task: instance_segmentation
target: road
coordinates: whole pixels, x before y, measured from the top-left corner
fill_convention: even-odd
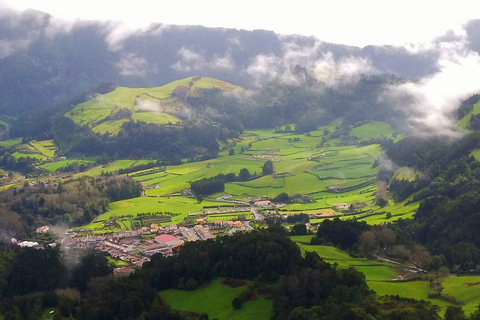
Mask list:
[[[256,221],[263,221],[265,219],[264,215],[259,212],[258,211],[256,207],[255,206],[251,206],[251,211],[254,215]]]

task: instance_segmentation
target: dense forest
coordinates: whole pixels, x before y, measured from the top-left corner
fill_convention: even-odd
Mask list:
[[[285,229],[274,225],[268,230],[255,231],[248,234],[238,234],[202,242],[186,243],[175,256],[167,258],[155,254],[151,261],[129,276],[117,278],[112,277],[104,256],[93,252],[77,259],[78,263],[72,267],[64,264],[58,249],[45,248],[44,250],[4,248],[1,252],[2,272],[6,281],[0,284],[2,299],[0,309],[7,319],[35,319],[45,307],[57,307],[56,319],[151,319],[209,319],[206,314],[181,313],[168,307],[155,292],[159,290],[171,288],[191,290],[219,276],[254,280],[250,292],[260,292],[274,301],[274,313],[271,319],[426,319],[440,319],[431,303],[393,297],[385,304],[376,302],[375,294],[368,290],[363,274],[353,269],[339,269],[325,262],[316,253],[308,253],[303,257],[295,244],[285,237]],[[474,314],[472,319],[477,319],[478,314]]]
[[[14,236],[21,237],[32,234],[36,226],[50,224],[80,225],[91,222],[93,218],[107,211],[109,202],[141,196],[142,188],[138,183],[128,177],[112,176],[110,177],[88,178],[82,178],[64,183],[32,182],[25,182],[23,186],[10,188],[0,193],[0,229],[10,237]]]

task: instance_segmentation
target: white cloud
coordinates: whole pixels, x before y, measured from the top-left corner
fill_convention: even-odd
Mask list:
[[[171,65],[171,68],[177,71],[185,72],[198,71],[196,70],[209,69],[229,71],[234,69],[234,64],[229,54],[223,55],[216,55],[209,61],[205,56],[205,54],[183,46],[177,53],[178,56],[180,56],[180,60]]]
[[[432,50],[438,51],[439,56],[438,65],[439,71],[432,76],[421,79],[416,82],[412,82],[390,87],[390,95],[399,103],[399,107],[407,111],[410,115],[410,121],[413,130],[423,134],[434,134],[452,136],[462,135],[456,129],[456,118],[455,113],[461,102],[480,90],[480,55],[468,49],[465,34],[456,34],[456,35],[438,39],[432,43]]]
[[[127,53],[116,63],[116,67],[119,69],[119,73],[124,76],[133,76],[144,77],[149,72],[157,73],[158,71],[156,64],[152,65],[149,64],[144,57],[138,56],[133,53]]]

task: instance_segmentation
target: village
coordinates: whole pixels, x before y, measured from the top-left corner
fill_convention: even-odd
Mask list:
[[[96,250],[104,252],[116,260],[126,262],[113,270],[117,274],[127,274],[135,268],[141,267],[144,263],[150,261],[150,257],[155,254],[161,254],[166,257],[173,255],[176,249],[188,242],[212,239],[218,234],[228,235],[237,232],[248,232],[253,229],[252,222],[260,222],[273,215],[279,215],[278,209],[284,206],[284,204],[276,204],[269,200],[256,199],[251,205],[239,205],[223,207],[204,207],[201,211],[189,212],[189,216],[193,222],[191,226],[174,224],[166,225],[161,225],[153,223],[147,226],[143,226],[135,230],[126,230],[105,234],[94,234],[91,229],[73,228],[64,228],[60,235],[57,227],[53,230],[48,226],[41,226],[36,229],[36,233],[40,239],[41,235],[54,233],[56,240],[45,245],[53,247],[60,245],[63,249]],[[247,212],[253,213],[253,220],[240,219],[234,220],[216,220],[209,223],[208,215],[239,213],[239,218]],[[349,206],[345,203],[337,203],[332,206],[333,211],[318,215],[319,218],[327,218],[335,216],[334,212],[340,212],[348,210]],[[34,240],[19,241],[11,238],[11,242],[22,247],[42,248],[45,246]]]

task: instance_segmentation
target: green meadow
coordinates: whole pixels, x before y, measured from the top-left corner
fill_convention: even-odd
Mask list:
[[[94,160],[82,159],[70,159],[66,160],[61,160],[53,162],[45,163],[40,166],[42,168],[53,172],[60,168],[63,168],[68,166],[76,162],[76,163],[81,164],[94,163]]]
[[[234,310],[232,304],[232,300],[240,294],[244,289],[243,287],[232,288],[222,284],[222,278],[216,278],[210,283],[202,286],[192,291],[188,291],[172,289],[161,291],[160,295],[163,300],[174,309],[208,314],[209,319],[217,319],[222,320],[226,319],[245,320],[253,319],[262,320],[267,320],[271,318],[273,307],[273,302],[264,298],[262,295],[253,300],[245,302],[240,310]]]
[[[395,171],[394,176],[397,180],[404,180],[413,181],[415,180],[417,175],[421,177],[421,173],[416,170],[412,168],[406,167],[401,167]]]
[[[458,121],[457,120],[457,125],[461,128],[468,132],[471,130],[467,129],[470,123],[470,119],[472,115],[476,115],[480,113],[480,101],[475,104],[473,110],[471,111]]]
[[[202,90],[216,88],[226,91],[242,90],[238,86],[219,80],[206,77],[192,77],[175,81],[161,87],[147,88],[134,88],[118,87],[113,91],[93,98],[76,106],[65,115],[79,125],[88,125],[95,133],[115,135],[119,132],[122,124],[130,119],[157,124],[174,124],[180,122],[180,119],[174,115],[183,109],[188,107],[183,101],[175,96],[175,92],[179,90],[186,93],[185,95],[197,96],[201,94]],[[121,109],[127,109],[131,112],[131,116],[124,116],[121,118],[115,116],[116,111]]]
[[[142,184],[146,196],[112,203],[108,212],[98,217],[98,221],[106,221],[113,217],[135,216],[142,213],[165,212],[180,213],[172,218],[172,223],[179,223],[192,211],[198,211],[205,205],[214,205],[219,203],[212,200],[225,194],[230,194],[232,198],[247,201],[252,197],[275,197],[281,193],[286,193],[292,196],[299,194],[310,195],[314,202],[289,204],[280,210],[282,214],[293,214],[303,212],[309,214],[320,214],[324,212],[332,212],[333,203],[363,203],[368,206],[365,210],[373,210],[378,214],[362,218],[371,225],[413,216],[419,204],[391,203],[383,208],[373,205],[378,182],[375,178],[379,168],[373,166],[375,159],[384,152],[378,144],[373,144],[359,147],[352,145],[337,145],[330,140],[328,145],[319,146],[323,132],[322,128],[312,134],[276,133],[270,129],[248,131],[235,141],[237,145],[242,144],[247,148],[232,155],[224,154],[217,158],[199,162],[185,163],[174,166],[166,166],[165,171],[147,170],[128,174],[134,179]],[[182,192],[190,187],[191,182],[201,179],[234,172],[238,177],[241,168],[246,168],[252,176],[251,180],[226,183],[224,193],[217,193],[210,197],[204,195],[205,200],[200,204],[193,198],[182,197]],[[76,174],[72,178],[98,175],[102,172],[112,172],[150,161],[118,160],[107,165],[94,167],[85,172]],[[267,160],[272,160],[274,167],[275,175],[262,176],[262,167]],[[69,165],[68,161],[59,162],[42,165],[45,169],[53,171],[59,167]],[[378,121],[367,125],[380,127],[374,135],[385,135],[387,126]],[[228,216],[210,217],[208,221],[230,219],[239,214]],[[385,212],[392,212],[392,218],[386,220]],[[328,127],[331,133],[335,128],[336,121]],[[361,218],[359,216],[346,216],[341,219]],[[311,222],[321,222],[323,218],[315,218]]]
[[[466,314],[470,314],[477,310],[478,310],[479,302],[480,276],[460,276],[456,277],[449,277],[443,278],[442,283],[443,288],[444,286],[443,295],[451,296],[465,304],[462,307]]]
[[[167,212],[174,213],[180,213],[181,215],[172,217],[172,223],[177,223],[182,221],[186,217],[190,211],[200,211],[205,206],[216,206],[224,204],[219,202],[213,201],[205,200],[200,203],[197,202],[196,198],[178,197],[140,197],[114,202],[110,204],[110,210],[97,218],[97,221],[109,221],[113,215],[119,218],[126,216],[136,216],[143,213]]]
[[[367,124],[353,128],[348,135],[357,137],[361,140],[368,140],[381,137],[389,138],[392,137],[393,131],[392,127],[388,124],[383,122],[372,122]]]
[[[0,141],[0,146],[7,147],[15,146],[16,145],[20,145],[22,142],[22,138],[13,138],[15,139],[3,140],[5,141]]]
[[[365,258],[354,258],[343,251],[331,246],[315,245],[310,245],[309,243],[312,236],[292,236],[291,238],[300,248],[304,252],[315,252],[327,262],[338,265],[341,268],[346,268],[353,267],[365,274],[366,279],[369,281],[389,281],[397,277],[402,274],[402,270],[396,265],[381,261],[369,260]]]

